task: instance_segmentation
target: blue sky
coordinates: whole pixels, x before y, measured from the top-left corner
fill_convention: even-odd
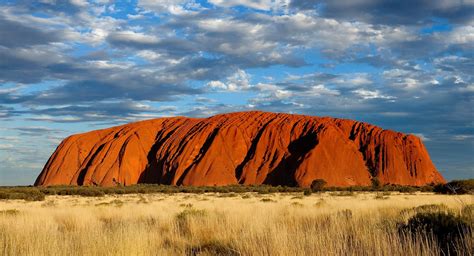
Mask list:
[[[149,118],[180,115],[202,117],[224,112],[262,110],[356,119],[422,137],[438,169],[448,180],[474,177],[474,120],[473,115],[474,71],[474,2],[450,0],[379,1],[375,0],[341,1],[309,0],[230,0],[190,1],[184,0],[106,1],[65,0],[21,1],[0,1],[0,185],[17,185],[32,184],[50,155],[61,140],[70,134]]]

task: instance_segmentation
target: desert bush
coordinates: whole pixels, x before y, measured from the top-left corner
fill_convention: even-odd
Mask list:
[[[446,194],[473,194],[474,192],[474,179],[469,179],[465,180],[456,180],[449,182],[445,184],[438,184],[434,186],[433,191],[437,193]]]
[[[0,199],[22,199],[28,201],[42,201],[45,199],[45,195],[42,192],[35,188],[8,188],[10,189],[5,189],[2,191],[0,191]]]
[[[82,188],[84,189],[79,189],[77,195],[83,196],[86,197],[100,197],[105,195],[104,191],[100,190],[101,189],[89,188]]]
[[[413,193],[417,191],[418,189],[414,187],[410,186],[398,186],[394,187],[397,188],[391,191],[397,191],[403,193]]]
[[[312,190],[308,189],[305,189],[303,193],[304,196],[310,196],[312,194]]]
[[[107,194],[126,194],[126,190],[122,188],[118,188],[111,191],[109,190],[107,191],[103,191]]]
[[[111,188],[97,187],[91,187],[85,186],[81,187],[77,186],[55,186],[51,187],[41,188],[41,192],[47,195],[75,195],[87,197],[98,197],[103,196],[107,193],[107,194],[111,193],[110,194],[114,193]]]
[[[9,199],[9,197],[8,193],[4,192],[5,191],[0,191],[0,200],[3,199]]]
[[[469,237],[472,230],[471,226],[464,220],[461,217],[451,213],[439,212],[418,212],[405,223],[399,225],[398,229],[401,234],[412,236],[412,239],[418,239],[424,236],[433,237],[438,244],[444,255],[464,255],[465,252],[469,252],[470,248],[468,248],[467,244],[463,242],[466,236]]]
[[[420,186],[420,191],[423,192],[433,192],[434,188],[434,185],[426,185],[421,187]]]
[[[176,218],[178,221],[186,219],[190,217],[197,217],[195,216],[201,217],[206,216],[206,211],[192,208],[188,208],[190,209],[186,209],[176,215]]]
[[[333,196],[357,196],[355,195],[357,194],[352,191],[341,191],[337,192],[331,192],[330,195]]]
[[[372,188],[377,189],[379,189],[381,187],[381,183],[379,179],[377,177],[373,177],[371,180]]]
[[[233,192],[228,192],[230,193],[221,193],[217,196],[220,197],[237,197],[237,193]]]
[[[311,188],[311,191],[316,192],[322,191],[325,186],[328,183],[323,179],[317,179],[312,181],[310,188]]]
[[[23,194],[23,199],[27,201],[41,201],[45,200],[45,196],[43,193],[36,189],[32,189]]]
[[[405,186],[393,184],[387,184],[378,188],[373,191],[387,191],[385,192],[392,191],[397,191],[401,193],[412,193],[417,191],[421,191],[421,187],[409,186]]]

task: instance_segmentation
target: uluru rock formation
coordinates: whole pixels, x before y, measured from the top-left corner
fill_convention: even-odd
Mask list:
[[[206,118],[193,118],[179,117],[161,118],[137,122],[111,128],[73,135],[63,140],[50,158],[34,185],[93,185],[112,186],[117,184],[128,185],[139,183],[152,183],[182,185],[197,185],[264,184],[308,187],[314,179],[324,179],[331,186],[371,185],[371,178],[376,177],[384,184],[420,185],[445,182],[433,164],[422,142],[418,137],[380,128],[370,124],[344,119],[252,111],[224,114]]]

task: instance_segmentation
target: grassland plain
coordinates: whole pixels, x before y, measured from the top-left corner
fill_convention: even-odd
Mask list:
[[[472,213],[473,195],[441,195],[419,192],[408,194],[393,192],[357,192],[344,191],[316,193],[306,196],[299,192],[260,194],[252,192],[238,193],[167,193],[110,195],[91,197],[47,195],[44,201],[0,200],[0,254],[5,255],[440,255],[442,248],[431,235],[421,233],[414,236],[400,231],[399,227],[418,211],[432,209],[466,215],[467,209]],[[473,232],[464,232],[457,247],[464,248],[458,253],[468,255],[473,247]]]

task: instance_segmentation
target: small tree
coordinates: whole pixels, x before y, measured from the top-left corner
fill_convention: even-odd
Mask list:
[[[305,197],[306,196],[310,196],[312,193],[313,192],[309,189],[305,189],[303,193]]]
[[[373,177],[371,181],[372,181],[372,187],[375,189],[379,189],[381,186],[381,184],[378,178],[377,177]]]
[[[315,179],[317,180],[313,180],[313,182],[312,182],[310,187],[313,192],[317,192],[322,191],[322,190],[327,183],[324,179]]]

